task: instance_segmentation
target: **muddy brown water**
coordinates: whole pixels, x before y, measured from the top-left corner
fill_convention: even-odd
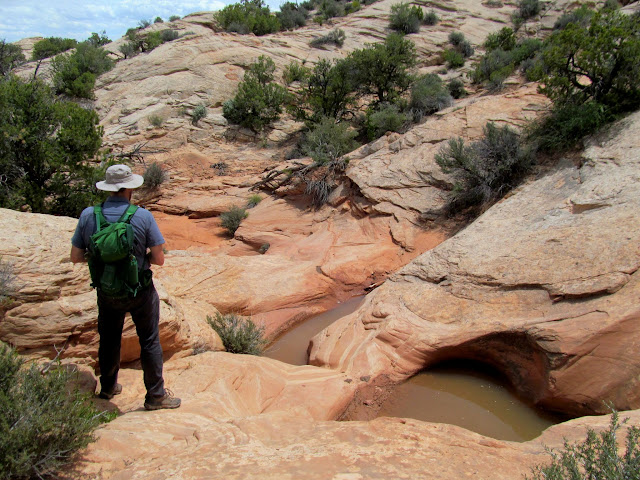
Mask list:
[[[495,439],[523,442],[539,436],[544,429],[565,419],[532,407],[517,397],[507,381],[497,372],[485,365],[467,361],[454,361],[431,368],[416,375],[398,386],[383,405],[377,416],[410,418],[430,422],[453,424]],[[308,360],[307,350],[311,338],[335,321],[355,311],[363,301],[363,297],[358,297],[340,304],[335,308],[297,325],[277,338],[265,352],[265,356],[294,365],[306,365]]]
[[[353,298],[342,303],[330,310],[321,314],[315,316],[299,324],[278,337],[269,347],[263,355],[293,365],[306,365],[308,361],[308,354],[307,350],[312,337],[337,320],[355,311],[365,299],[361,296]]]

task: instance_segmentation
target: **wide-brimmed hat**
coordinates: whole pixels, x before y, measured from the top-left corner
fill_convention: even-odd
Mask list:
[[[129,166],[125,165],[111,165],[106,171],[106,179],[96,183],[96,188],[105,191],[116,192],[123,188],[134,189],[139,187],[145,182],[142,176],[137,174],[133,174]]]

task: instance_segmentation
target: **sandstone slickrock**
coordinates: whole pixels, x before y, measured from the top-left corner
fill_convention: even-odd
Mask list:
[[[586,426],[600,430],[608,426],[608,417],[587,417],[550,428],[538,439],[521,444],[490,439],[454,426],[421,422],[409,419],[380,418],[370,422],[333,422],[325,420],[343,405],[345,394],[352,388],[345,375],[335,371],[307,366],[293,367],[265,358],[211,352],[169,362],[166,371],[167,382],[184,401],[179,410],[146,412],[139,408],[144,391],[140,371],[122,371],[123,394],[101,404],[119,408],[124,414],[98,431],[98,439],[85,450],[73,473],[67,474],[63,478],[135,479],[178,478],[189,480],[211,478],[274,479],[279,478],[346,479],[400,478],[457,479],[465,478],[513,480],[529,473],[533,465],[550,461],[542,446],[561,447],[564,438],[574,441],[585,439]],[[640,423],[640,412],[624,413],[633,425]]]
[[[310,361],[314,364],[332,367],[352,375],[388,376],[398,382],[433,363],[450,358],[471,358],[490,363],[505,373],[524,396],[545,407],[575,414],[606,412],[605,400],[619,409],[640,408],[640,359],[637,346],[640,335],[640,307],[637,301],[640,290],[640,228],[637,217],[640,204],[639,166],[640,113],[635,113],[610,128],[584,151],[581,168],[566,162],[538,179],[527,184],[496,205],[461,232],[408,264],[368,297],[362,309],[336,323],[314,338]]]
[[[91,288],[87,265],[74,265],[69,261],[70,242],[77,220],[68,218],[17,212],[0,208],[0,254],[4,260],[12,265],[16,275],[17,296],[0,321],[0,339],[15,346],[22,353],[54,358],[57,349],[65,349],[62,358],[73,358],[93,365],[97,360],[98,341],[96,295]],[[206,313],[216,312],[211,306],[203,307],[203,303],[197,299],[180,302],[168,294],[161,283],[157,283],[161,304],[160,337],[166,357],[188,354],[195,347],[217,350],[222,349],[220,341],[205,322]],[[122,362],[130,362],[139,358],[139,347],[134,325],[129,318],[125,323],[122,346]]]

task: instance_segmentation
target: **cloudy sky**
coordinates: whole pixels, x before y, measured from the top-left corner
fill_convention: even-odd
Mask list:
[[[227,4],[236,3],[237,0],[59,0],[0,0],[0,40],[11,42],[28,37],[40,36],[45,37],[55,36],[84,40],[94,32],[106,31],[108,37],[114,40],[123,35],[129,27],[137,27],[140,20],[152,20],[159,16],[166,21],[172,15],[183,16],[194,12],[219,10]],[[286,0],[270,0],[266,2],[273,10]]]

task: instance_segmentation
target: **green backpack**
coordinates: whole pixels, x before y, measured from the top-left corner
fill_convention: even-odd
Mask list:
[[[89,254],[88,263],[92,282],[91,286],[98,289],[104,295],[115,298],[136,297],[140,287],[138,264],[133,250],[134,242],[134,231],[129,221],[139,207],[131,204],[116,223],[109,223],[103,215],[101,206],[95,206],[94,210],[96,221],[96,232],[91,236],[88,248]]]

